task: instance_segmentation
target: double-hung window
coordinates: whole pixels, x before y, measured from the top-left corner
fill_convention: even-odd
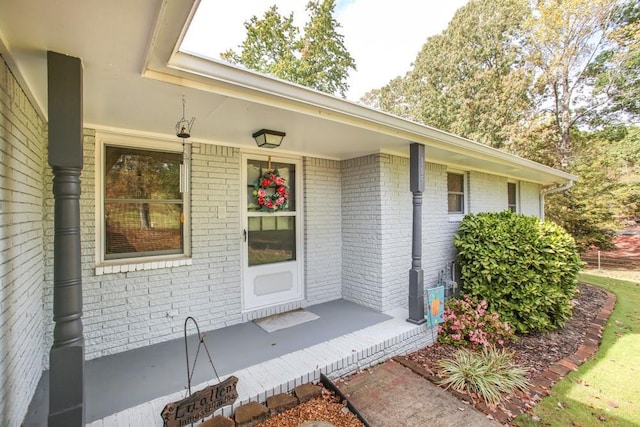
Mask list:
[[[463,215],[465,212],[465,178],[463,173],[453,173],[449,172],[447,175],[448,207],[448,213],[455,215]]]
[[[189,198],[187,197],[188,165],[186,161],[189,157],[180,144],[156,142],[135,144],[130,142],[126,145],[119,141],[115,142],[105,140],[98,148],[101,152],[99,181],[101,220],[100,226],[98,264],[135,263],[188,256],[190,251],[188,227]]]
[[[516,183],[509,182],[507,183],[508,203],[508,210],[512,211],[513,212],[517,212],[517,185]]]

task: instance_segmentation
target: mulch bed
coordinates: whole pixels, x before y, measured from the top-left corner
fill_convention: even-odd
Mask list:
[[[298,427],[302,423],[306,421],[323,421],[328,422],[337,427],[362,427],[363,425],[354,414],[349,411],[345,405],[339,402],[340,398],[335,396],[330,391],[323,389],[322,396],[298,405],[291,409],[270,418],[256,425],[256,427]]]
[[[449,390],[459,398],[473,405],[490,417],[504,424],[508,424],[514,417],[530,409],[545,395],[552,384],[580,364],[596,350],[599,343],[601,329],[613,307],[614,296],[598,288],[584,284],[580,284],[573,311],[573,316],[561,329],[548,333],[536,333],[520,336],[518,343],[510,343],[505,347],[514,352],[514,362],[529,369],[528,379],[533,388],[528,393],[518,392],[496,407],[489,407],[476,396],[469,396]],[[432,346],[426,347],[397,360],[437,384],[441,380],[438,376],[438,361],[452,356],[457,351],[455,347],[438,343]],[[603,319],[602,310],[607,314]]]

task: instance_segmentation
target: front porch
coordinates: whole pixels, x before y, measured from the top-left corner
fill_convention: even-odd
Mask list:
[[[205,339],[218,373],[222,379],[232,374],[239,378],[237,388],[239,396],[234,405],[222,409],[223,415],[229,415],[241,404],[251,401],[264,402],[269,396],[291,390],[296,386],[311,381],[318,381],[321,372],[334,378],[383,361],[397,354],[404,354],[432,343],[436,336],[436,330],[406,322],[408,311],[400,309],[384,314],[345,300],[337,300],[305,308],[320,318],[268,333],[252,322],[245,323],[208,332]],[[88,361],[85,366],[86,422],[89,427],[124,426],[162,426],[160,413],[167,403],[179,400],[186,396],[186,369],[184,339],[170,341]],[[45,372],[25,420],[24,427],[45,425],[48,411],[48,372]],[[192,392],[217,382],[202,348],[192,381]],[[190,357],[193,363],[197,341],[193,335],[189,341]],[[196,330],[189,324],[189,334]]]

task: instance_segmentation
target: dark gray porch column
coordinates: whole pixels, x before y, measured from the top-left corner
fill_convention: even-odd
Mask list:
[[[423,144],[413,143],[410,146],[410,189],[413,194],[413,216],[412,239],[412,266],[409,276],[409,315],[408,322],[416,324],[421,324],[425,322],[424,313],[424,282],[422,266],[422,194],[424,190],[425,182],[425,148]]]
[[[54,234],[54,281],[53,298],[54,340],[50,353],[49,427],[79,427],[85,425],[84,394],[84,344],[82,320],[82,291],[80,225],[80,176],[83,165],[82,130],[82,65],[80,59],[48,51],[47,55],[48,65],[49,163],[53,172],[53,193],[55,201]]]

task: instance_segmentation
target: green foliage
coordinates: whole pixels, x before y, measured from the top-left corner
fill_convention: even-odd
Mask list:
[[[508,323],[500,321],[498,313],[493,313],[487,310],[488,305],[486,299],[477,303],[466,296],[462,299],[448,299],[444,311],[444,322],[438,326],[438,341],[456,346],[503,346],[507,341],[515,339],[513,330]]]
[[[299,43],[299,30],[293,23],[293,13],[285,17],[278,12],[277,5],[269,8],[261,19],[254,16],[244,23],[247,33],[246,39],[242,42],[240,54],[230,50],[221,53],[220,58],[235,64],[241,64],[248,68],[288,80],[294,81],[297,77],[295,70],[298,60],[295,55],[295,48]]]
[[[230,50],[223,52],[220,57],[229,62],[242,65],[251,69],[325,92],[344,96],[348,88],[347,80],[350,69],[356,70],[355,62],[344,45],[344,38],[338,31],[340,24],[332,17],[335,6],[335,0],[313,0],[308,3],[306,8],[310,15],[309,21],[305,24],[302,38],[299,30],[293,23],[293,14],[286,16],[280,15],[275,5],[268,9],[261,20],[255,16],[244,24],[247,31],[246,39],[240,46],[240,53]]]
[[[328,93],[344,95],[348,89],[347,79],[350,69],[356,70],[355,62],[344,45],[344,37],[336,31],[341,26],[333,17],[332,13],[335,7],[335,0],[325,0],[320,3],[316,1],[310,1],[306,7],[310,14],[310,19],[304,28],[304,36],[301,42],[301,58],[298,72],[300,77],[297,83]]]
[[[527,92],[532,76],[523,65],[523,53],[520,41],[522,36],[520,26],[529,12],[525,0],[508,0],[497,2],[490,0],[481,0],[470,2],[458,10],[446,30],[441,34],[429,38],[423,46],[410,70],[405,77],[398,77],[381,89],[371,92],[363,97],[364,102],[390,112],[497,147],[504,146],[514,128],[518,127],[531,105]]]
[[[461,270],[461,292],[477,300],[487,300],[491,311],[498,313],[502,321],[506,321],[520,333],[552,330],[562,325],[571,315],[571,300],[575,292],[577,274],[582,266],[573,238],[560,227],[552,222],[542,222],[536,218],[505,211],[500,213],[482,213],[475,215],[467,215],[462,222],[454,239]]]
[[[595,88],[597,93],[606,92],[610,94],[613,103],[604,111],[608,115],[622,115],[639,117],[640,113],[640,3],[634,0],[629,0],[623,6],[619,8],[614,16],[615,28],[609,37],[610,43],[609,48],[600,54],[594,62],[592,69],[596,84]],[[607,116],[598,120],[603,121]]]
[[[512,363],[512,355],[503,349],[497,349],[493,347],[483,347],[478,353],[465,349],[459,349],[454,358],[440,361],[441,370],[440,375],[444,378],[441,384],[461,392],[466,392],[470,395],[477,394],[487,403],[494,405],[501,401],[503,394],[511,394],[517,389],[526,391],[528,387],[526,378],[527,370]]]
[[[589,124],[594,118],[602,116],[613,102],[612,82],[620,75],[620,63],[626,55],[611,55],[612,39],[617,26],[616,17],[620,4],[610,0],[573,0],[559,2],[555,0],[537,0],[533,3],[534,11],[524,25],[527,32],[527,62],[535,68],[537,77],[533,89],[536,99],[537,109],[540,114],[551,114],[555,125],[555,137],[551,141],[557,156],[557,166],[568,171],[574,151],[571,132],[576,126]]]
[[[571,165],[571,171],[580,178],[570,190],[548,196],[546,200],[546,216],[567,230],[574,237],[580,251],[593,247],[607,250],[611,248],[612,229],[618,229],[620,221],[634,221],[640,213],[640,198],[638,190],[640,183],[640,128],[634,127],[614,126],[595,132],[574,132],[572,136],[577,152]]]

